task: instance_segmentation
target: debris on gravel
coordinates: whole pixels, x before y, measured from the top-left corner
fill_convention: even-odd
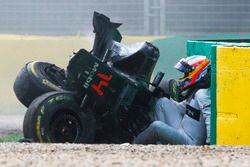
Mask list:
[[[0,143],[0,166],[8,167],[13,166],[29,167],[32,166],[42,167],[46,166],[55,167],[70,166],[74,167],[79,166],[108,166],[106,167],[115,166],[152,166],[156,167],[161,166],[219,166],[231,167],[240,166],[250,166],[250,147],[244,146],[202,146],[160,145],[133,145],[129,144],[113,145],[97,144],[93,145],[77,144],[39,144],[17,143]]]

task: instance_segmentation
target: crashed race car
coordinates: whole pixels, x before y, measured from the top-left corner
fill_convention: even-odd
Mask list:
[[[28,108],[23,123],[23,130],[24,138],[34,142],[71,143],[118,143],[131,142],[136,135],[142,131],[153,121],[156,99],[166,94],[159,86],[164,74],[159,72],[151,83],[150,79],[159,56],[159,51],[155,46],[147,42],[143,42],[128,46],[120,43],[122,38],[117,28],[122,24],[110,22],[110,19],[102,14],[95,12],[93,18],[93,24],[95,36],[93,49],[89,53],[86,49],[81,49],[73,54],[69,62],[66,70],[46,62],[37,61],[27,63],[19,73],[14,84],[14,91],[19,101]],[[175,85],[174,81],[171,85]]]

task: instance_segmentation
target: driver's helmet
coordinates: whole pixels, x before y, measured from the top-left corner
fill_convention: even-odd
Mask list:
[[[209,59],[204,56],[199,55],[196,55],[180,59],[179,61],[174,67],[181,72],[184,73],[184,77],[179,79],[179,87],[181,90],[185,90],[191,87],[191,86],[210,85],[210,63]],[[207,84],[205,83],[206,81],[207,83]]]

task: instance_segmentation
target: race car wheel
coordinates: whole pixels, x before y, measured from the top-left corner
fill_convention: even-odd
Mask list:
[[[29,105],[34,99],[42,94],[52,91],[63,91],[69,89],[66,80],[65,75],[65,71],[62,69],[53,64],[47,63],[45,62],[35,61],[33,62],[27,63],[21,70],[16,78],[15,82],[14,83],[14,91],[17,97],[21,103],[28,107]]]
[[[93,113],[81,110],[73,94],[68,92],[63,92],[53,91],[55,92],[50,92],[36,98],[30,105],[26,113],[23,124],[23,131],[25,139],[28,139],[35,142],[56,143],[92,143],[94,139],[95,129],[95,121]]]

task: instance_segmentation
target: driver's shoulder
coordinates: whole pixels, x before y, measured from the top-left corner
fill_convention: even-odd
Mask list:
[[[206,89],[199,89],[195,94],[195,99],[199,101],[210,101],[210,89],[208,88]]]
[[[200,89],[195,92],[196,97],[197,96],[204,95],[210,95],[210,89],[208,88],[204,89]]]

